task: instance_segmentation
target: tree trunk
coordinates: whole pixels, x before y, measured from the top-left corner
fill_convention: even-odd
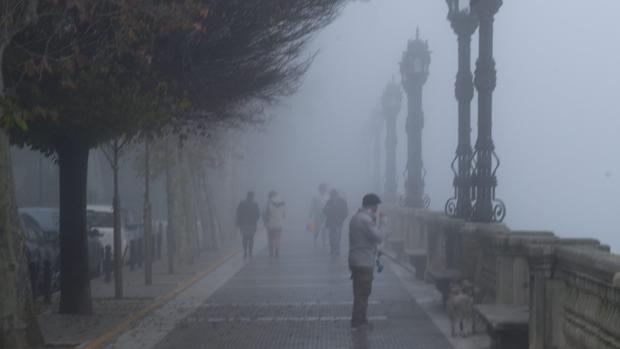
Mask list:
[[[201,179],[202,195],[204,202],[202,209],[208,223],[206,228],[208,236],[209,248],[213,250],[217,250],[219,246],[218,232],[214,217],[212,212],[211,205],[209,197],[210,194],[207,181],[207,172],[203,170],[204,173]]]
[[[43,342],[32,301],[32,294],[27,257],[25,253],[25,246],[19,222],[13,177],[11,165],[9,139],[4,131],[0,130],[0,281],[0,348],[23,347],[32,347],[41,346]],[[0,68],[2,67],[4,51],[8,43],[8,39],[0,43]],[[4,91],[3,71],[0,69],[0,97]]]
[[[87,315],[92,314],[91,294],[89,272],[88,241],[86,211],[87,199],[87,173],[89,149],[88,145],[76,140],[68,139],[58,151],[59,174],[60,180],[60,231],[61,291],[59,312],[67,314],[82,314]]]
[[[204,187],[205,193],[205,199],[206,205],[205,209],[207,210],[209,217],[211,234],[213,245],[215,250],[218,250],[222,241],[220,228],[219,221],[217,217],[217,213],[211,199],[212,192],[209,188],[209,184],[205,178],[205,183]]]
[[[176,150],[176,177],[174,182],[175,190],[175,229],[176,247],[177,261],[185,266],[192,263],[193,255],[192,250],[193,246],[190,214],[191,206],[190,198],[188,194],[188,179],[183,162],[186,160],[183,157],[182,150],[177,145]]]
[[[149,144],[150,142],[148,138],[145,141],[145,182],[144,205],[144,257],[145,285],[152,285],[152,246],[151,213],[150,190],[150,166],[149,161],[150,153]]]
[[[113,221],[114,225],[113,227],[114,263],[115,296],[118,299],[123,298],[123,277],[122,273],[123,265],[123,257],[121,229],[120,200],[119,189],[119,150],[120,152],[118,140],[113,141],[113,162],[112,166],[113,176]]]
[[[193,219],[191,191],[191,178],[187,169],[187,160],[182,151],[180,149],[179,154],[179,162],[178,167],[181,179],[182,206],[183,224],[184,249],[185,263],[191,265],[194,263],[195,254],[194,249],[195,242],[194,238],[195,230],[195,223]]]
[[[204,183],[202,179],[204,177],[204,173],[202,173],[202,166],[200,169],[196,169],[196,167],[192,167],[192,177],[194,181],[194,190],[196,211],[200,221],[201,249],[204,250],[208,250],[212,248],[212,242],[209,233],[211,229],[209,229],[209,219],[207,213],[207,204],[204,195]]]
[[[43,345],[43,339],[38,324],[32,299],[32,294],[27,256],[17,209],[17,203],[10,156],[9,138],[4,131],[0,129],[0,298],[0,348],[18,348],[39,347]],[[12,16],[17,13],[11,13],[14,4],[9,4],[2,10],[8,10],[4,19],[0,36],[0,97],[4,94],[3,60],[5,50],[14,35],[19,31],[19,27],[28,23],[36,17],[37,2],[33,0],[28,2],[26,11],[20,16]]]
[[[16,203],[9,151],[9,144],[7,135],[0,130],[0,280],[0,341],[0,348],[21,348],[42,346],[43,342],[33,305],[27,258],[25,252],[25,247],[20,227]]]
[[[174,203],[173,172],[174,161],[171,159],[172,155],[170,149],[170,145],[168,140],[166,140],[165,149],[166,192],[167,214],[167,225],[166,227],[167,243],[168,271],[169,275],[174,273],[174,256],[176,247],[175,246],[175,222]]]
[[[195,241],[196,243],[195,248],[196,256],[199,257],[203,246],[202,231],[203,227],[202,217],[199,210],[200,206],[199,187],[197,186],[197,182],[195,172],[192,167],[190,167],[191,189],[190,193],[192,201],[192,210],[195,228]]]
[[[198,211],[199,205],[197,193],[198,188],[196,185],[194,166],[192,166],[192,160],[187,152],[185,154],[186,161],[184,161],[184,166],[187,179],[188,196],[187,197],[189,209],[189,217],[190,221],[189,223],[191,236],[190,234],[192,250],[192,256],[196,259],[200,257],[201,241],[201,237],[200,230],[201,226],[199,213]]]

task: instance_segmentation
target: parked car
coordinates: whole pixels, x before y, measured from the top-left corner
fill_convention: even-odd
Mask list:
[[[57,251],[55,255],[59,255],[60,250],[59,239],[59,209],[47,207],[28,207],[19,209],[20,215],[29,217],[41,227],[45,238],[51,247]],[[88,240],[88,257],[89,268],[91,276],[97,276],[101,274],[103,267],[103,245],[96,233],[89,229]],[[55,264],[55,268],[60,271],[60,261],[58,257]]]
[[[110,205],[87,205],[87,219],[90,229],[95,231],[99,234],[99,238],[104,248],[109,245],[113,254],[114,252],[114,230],[113,207]],[[128,248],[130,240],[138,239],[141,230],[139,226],[135,224],[128,224],[128,213],[122,210],[120,223],[121,233],[121,247],[125,261],[128,261],[130,257],[130,252]]]
[[[32,280],[36,293],[43,290],[43,273],[46,261],[50,263],[51,271],[51,287],[53,291],[59,288],[59,250],[58,245],[55,241],[48,238],[39,224],[29,215],[25,213],[20,213],[20,221],[25,237],[26,250],[29,266],[31,273],[36,271],[37,275],[30,276],[37,279]]]

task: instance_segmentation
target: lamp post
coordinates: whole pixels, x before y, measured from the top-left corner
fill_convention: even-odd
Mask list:
[[[422,132],[424,125],[424,117],[422,103],[423,87],[428,78],[431,55],[427,42],[420,40],[419,29],[416,32],[416,38],[408,42],[407,50],[403,54],[402,61],[400,67],[403,86],[408,98],[408,112],[406,128],[408,143],[408,154],[405,205],[409,207],[415,207],[420,208],[428,206],[429,202],[428,198],[424,194],[424,173],[422,157]]]
[[[381,183],[381,137],[384,125],[383,121],[381,117],[381,112],[378,110],[374,110],[371,115],[370,123],[372,126],[373,157],[373,180],[375,189],[378,193],[380,191]]]
[[[402,91],[400,86],[393,81],[386,86],[383,93],[381,102],[383,115],[384,115],[386,124],[386,136],[385,141],[386,150],[385,195],[387,202],[395,203],[397,200],[396,162],[397,134],[397,117],[401,109],[402,99]]]
[[[458,39],[458,69],[455,86],[455,95],[458,102],[458,143],[455,157],[451,165],[454,176],[454,196],[448,200],[445,206],[445,211],[448,216],[469,219],[471,215],[472,207],[471,158],[473,152],[471,142],[471,104],[474,94],[473,76],[471,70],[471,37],[478,27],[478,19],[475,13],[471,11],[469,7],[458,0],[446,0],[449,9],[448,18]]]
[[[496,172],[501,162],[495,152],[495,148],[492,136],[492,118],[493,92],[496,86],[496,67],[493,55],[493,27],[494,17],[502,5],[502,0],[471,0],[471,6],[478,16],[480,22],[479,27],[479,56],[475,76],[475,85],[478,92],[478,136],[472,161],[473,166],[472,183],[475,188],[474,203],[472,215],[472,219],[477,222],[501,222],[505,218],[506,210],[504,203],[494,197],[497,184]]]

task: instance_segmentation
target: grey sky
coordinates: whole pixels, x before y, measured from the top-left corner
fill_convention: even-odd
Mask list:
[[[508,206],[507,224],[516,229],[550,229],[563,236],[595,236],[620,251],[617,222],[620,193],[620,94],[620,47],[615,43],[620,34],[616,19],[620,6],[617,0],[576,1],[572,0],[506,0],[496,19],[495,53],[498,72],[498,86],[495,94],[494,135],[497,151],[503,163],[499,171],[498,195]],[[351,206],[357,206],[357,194],[367,189],[371,176],[362,158],[371,156],[361,144],[362,129],[386,84],[393,76],[399,80],[398,65],[407,40],[413,36],[417,25],[433,50],[430,77],[425,89],[424,159],[427,172],[427,191],[433,200],[432,208],[440,211],[452,192],[452,175],[449,169],[456,145],[456,103],[453,92],[456,69],[456,39],[446,19],[447,9],[444,0],[375,0],[368,3],[351,3],[338,20],[319,34],[313,42],[313,48],[321,50],[299,93],[288,99],[274,113],[279,116],[272,124],[268,133],[260,136],[256,151],[275,161],[259,172],[260,185],[280,188],[300,209],[320,180],[328,181],[348,192]],[[405,166],[405,146],[404,123],[406,110],[404,102],[400,120],[399,147],[399,174]],[[403,191],[401,176],[398,190]]]

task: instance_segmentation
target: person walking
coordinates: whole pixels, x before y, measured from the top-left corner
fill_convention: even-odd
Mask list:
[[[236,222],[242,236],[242,244],[244,252],[244,259],[251,257],[253,252],[254,238],[257,228],[258,221],[260,217],[260,210],[258,204],[254,201],[255,193],[251,191],[248,192],[245,200],[238,205],[236,213]]]
[[[351,325],[352,330],[355,331],[362,329],[372,329],[372,326],[368,323],[367,316],[368,300],[371,293],[374,275],[374,267],[378,252],[378,246],[383,240],[383,234],[381,230],[381,219],[377,219],[377,215],[378,207],[381,202],[380,198],[374,194],[368,194],[363,197],[362,207],[351,219],[349,227],[349,252],[348,261],[353,283],[353,295],[354,299],[352,312]]]
[[[326,228],[329,233],[329,238],[331,254],[333,256],[340,256],[340,246],[343,224],[348,215],[348,207],[345,199],[339,195],[338,190],[332,189],[330,193],[330,198],[325,205],[323,210],[326,218],[325,223]]]
[[[263,213],[263,222],[268,234],[268,245],[270,257],[279,257],[281,235],[283,228],[283,222],[286,216],[285,211],[285,204],[277,192],[272,190],[269,194],[269,198]]]
[[[318,240],[318,237],[321,235],[323,247],[327,244],[325,224],[325,215],[323,210],[328,199],[327,190],[327,184],[321,183],[318,188],[318,192],[316,196],[312,198],[310,213],[310,220],[311,228],[309,229],[313,233],[315,246]]]

